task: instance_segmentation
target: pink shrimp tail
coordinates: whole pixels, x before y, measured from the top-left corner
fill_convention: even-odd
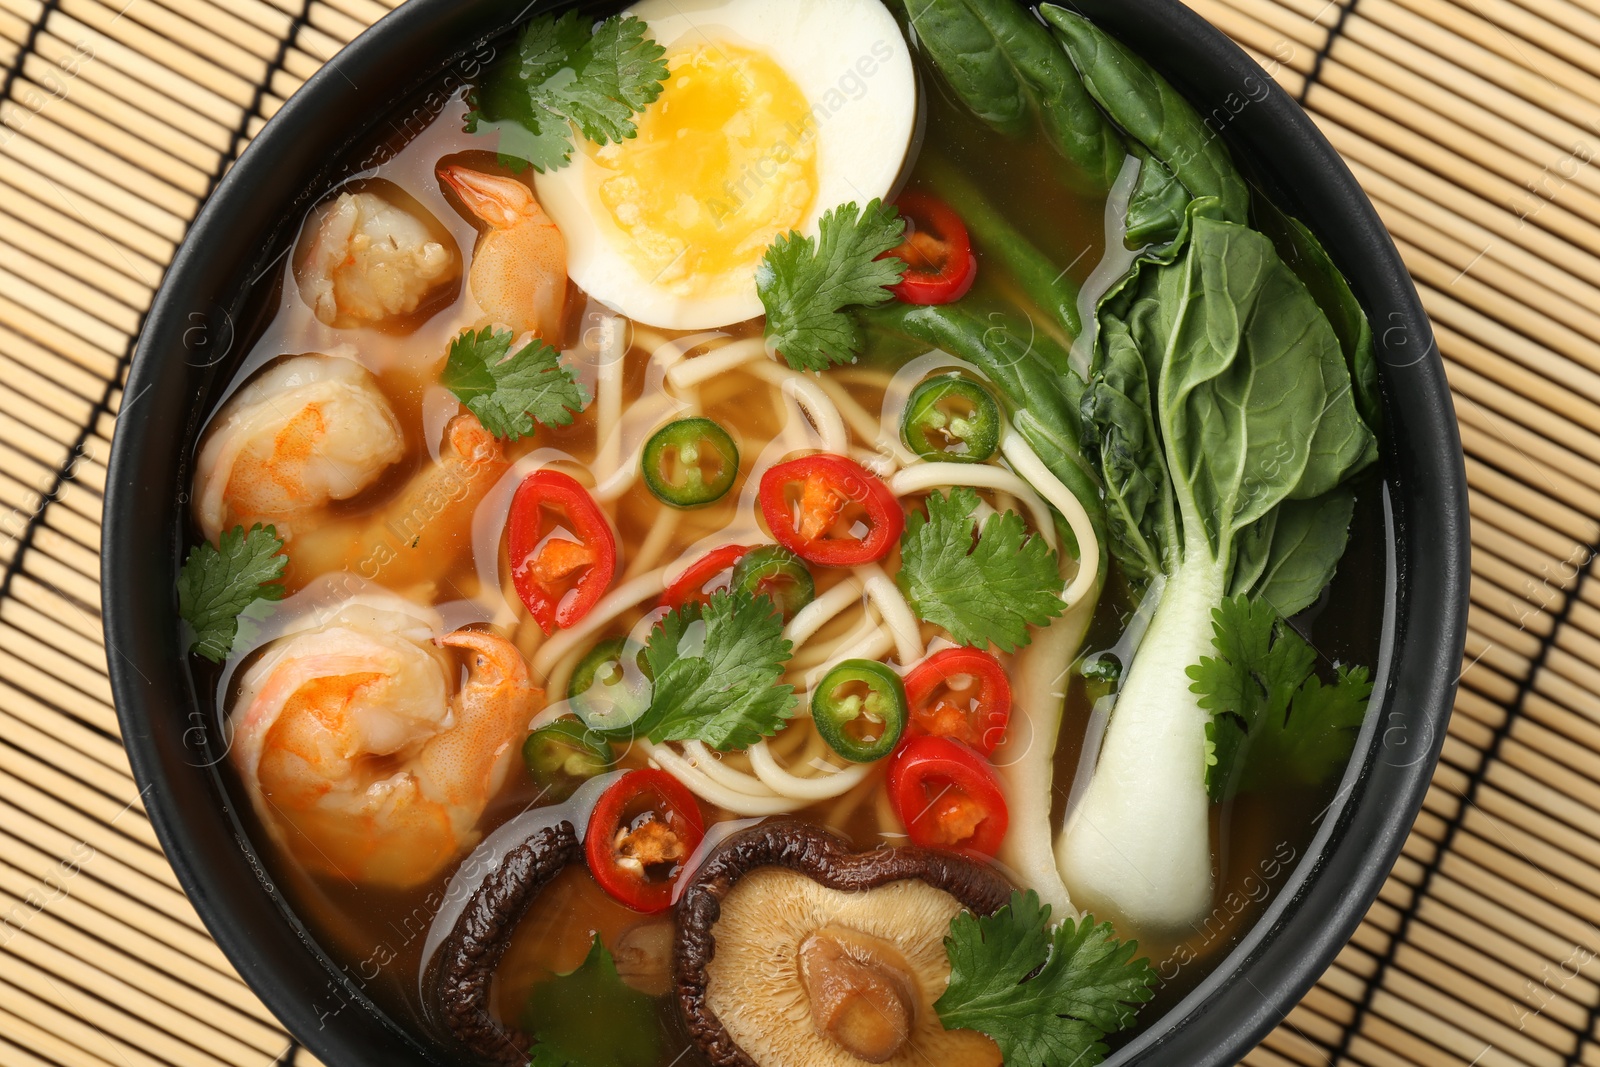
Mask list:
[[[438,169],[438,175],[457,195],[468,209],[485,222],[498,229],[509,229],[530,214],[543,214],[528,187],[517,180],[486,174],[456,165],[449,165]]]

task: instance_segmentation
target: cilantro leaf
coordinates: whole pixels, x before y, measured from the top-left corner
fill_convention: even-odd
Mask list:
[[[661,58],[666,51],[647,35],[646,22],[632,16],[609,18],[601,23],[587,46],[576,77],[560,85],[550,83],[550,96],[561,105],[555,109],[576,123],[587,139],[597,144],[618,143],[637,134],[632,115],[643,110],[659,96],[668,72]]]
[[[180,615],[195,633],[190,648],[213,662],[221,662],[229,655],[239,631],[239,617],[259,601],[279,601],[285,594],[281,582],[288,560],[274,527],[255,524],[248,532],[240,525],[220,535],[218,547],[205,542],[191,549],[182,566],[177,583]]]
[[[481,95],[478,109],[468,113],[464,130],[469,133],[498,133],[497,163],[519,173],[531,165],[541,172],[558,169],[569,161],[571,149],[570,128],[564,124],[548,122],[541,125],[528,101],[514,94],[500,93],[485,88]]]
[[[1068,1064],[1086,1066],[1100,1063],[1107,1051],[1103,1038],[1132,1024],[1138,1005],[1151,999],[1156,974],[1146,958],[1135,959],[1137,942],[1117,940],[1109,923],[1096,924],[1090,915],[1075,923],[1070,917],[1050,930],[1050,909],[1032,890],[1013,893],[1009,903],[990,917],[977,917],[965,911],[954,918],[944,944],[952,967],[948,986],[934,1006],[945,1029],[974,1029],[989,1035],[1000,1048],[1004,1062],[1012,1067],[1041,1067]]]
[[[536,422],[549,426],[567,426],[590,400],[584,388],[560,361],[558,352],[542,340],[535,339],[507,359],[513,339],[511,331],[487,326],[477,333],[467,329],[451,342],[442,381],[493,435],[514,439],[533,434]]]
[[[927,499],[927,516],[912,514],[901,538],[902,561],[897,583],[920,618],[945,628],[956,642],[983,648],[992,643],[1009,653],[1031,641],[1027,626],[1043,626],[1065,609],[1057,556],[1041,537],[1030,535],[1023,519],[1013,512],[991,515],[980,527],[972,515],[980,500],[972,489],[959,486],[946,495],[934,492]]]
[[[1362,666],[1338,665],[1334,683],[1326,686],[1316,675],[1308,677],[1296,694],[1288,719],[1279,729],[1276,723],[1252,739],[1252,754],[1261,764],[1278,766],[1283,774],[1297,781],[1316,783],[1343,769],[1349,758],[1356,732],[1362,724],[1373,687],[1368,669]],[[1317,725],[1318,729],[1303,728],[1298,720]],[[1329,733],[1337,735],[1337,741],[1328,741]]]
[[[571,157],[571,130],[568,122],[552,120],[536,103],[529,86],[540,85],[568,65],[572,56],[582,49],[591,37],[590,26],[580,20],[574,10],[557,19],[543,16],[528,23],[511,55],[492,67],[473,94],[474,109],[467,113],[464,126],[467,133],[499,132],[499,163],[519,171],[531,163],[541,172],[560,167]]]
[[[585,961],[573,971],[535,985],[521,1018],[522,1027],[536,1042],[531,1051],[530,1067],[649,1067],[661,1061],[660,1030],[653,999],[622,982],[613,958],[596,935]]]
[[[559,17],[545,16],[533,19],[525,26],[514,54],[517,78],[527,87],[542,84],[564,69],[573,66],[573,58],[581,53],[594,35],[593,23],[581,19],[577,11],[569,10]]]
[[[501,161],[518,169],[529,164],[541,172],[560,168],[570,162],[574,124],[586,139],[601,145],[635,137],[637,130],[632,117],[659,97],[668,72],[662,57],[666,51],[647,35],[647,24],[634,16],[613,16],[595,26],[572,10],[560,17],[544,16],[529,21],[511,55],[491,69],[474,95],[474,107],[465,118],[467,133],[499,131]]]
[[[1210,713],[1207,785],[1212,799],[1219,802],[1238,793],[1289,785],[1309,785],[1323,781],[1347,763],[1373,687],[1365,667],[1336,666],[1334,684],[1327,685],[1314,673],[1316,653],[1282,618],[1270,604],[1241,595],[1223,600],[1213,611],[1215,657],[1206,657],[1187,670],[1201,707]]]
[[[719,750],[742,749],[779,730],[799,705],[792,686],[778,684],[793,646],[782,635],[782,621],[768,598],[719,591],[703,606],[690,604],[669,613],[651,633],[645,651],[653,679],[652,703],[646,719],[648,736],[655,742],[697,739]]]
[[[768,248],[756,272],[757,290],[766,312],[766,332],[774,348],[795,370],[820,371],[829,365],[852,362],[863,346],[858,324],[841,310],[852,305],[876,306],[892,298],[888,288],[901,281],[906,265],[896,257],[876,258],[901,244],[905,226],[896,209],[873,199],[863,211],[853,202],[830,209],[821,219],[817,240],[792,231],[778,237]]]

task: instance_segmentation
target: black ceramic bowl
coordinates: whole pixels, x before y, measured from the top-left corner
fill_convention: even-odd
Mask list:
[[[433,1051],[382,1014],[301,928],[251,846],[213,760],[223,749],[184,666],[174,588],[183,542],[189,455],[202,421],[245,347],[244,291],[285,252],[308,202],[341,175],[327,169],[371,123],[448,72],[471,78],[489,41],[530,13],[523,0],[410,0],[338,55],[281,109],[218,187],[188,234],[151,309],[133,366],[111,460],[103,544],[105,634],[123,737],[161,843],[201,917],[244,978],[302,1042],[332,1067],[440,1063]],[[1269,197],[1310,225],[1351,280],[1377,332],[1387,419],[1384,453],[1390,503],[1388,597],[1374,703],[1342,786],[1307,851],[1259,920],[1199,987],[1112,1058],[1116,1064],[1232,1064],[1297,1002],[1350,937],[1391,867],[1420,805],[1444,736],[1463,648],[1467,598],[1468,542],[1465,474],[1449,388],[1421,305],[1390,239],[1348,169],[1298,106],[1244,53],[1176,0],[1077,0],[1079,8],[1155,64],[1217,127]]]

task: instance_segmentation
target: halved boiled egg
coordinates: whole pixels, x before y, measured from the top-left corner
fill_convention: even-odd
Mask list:
[[[894,18],[878,0],[642,0],[626,12],[643,19],[666,53],[670,75],[658,100],[635,118],[638,137],[602,147],[580,139],[571,166],[536,177],[538,198],[567,238],[570,278],[591,296],[637,322],[669,329],[705,329],[743,321],[763,313],[755,285],[756,267],[773,238],[792,229],[815,236],[821,214],[839,204],[888,196],[905,161],[916,119],[916,82],[907,45]]]

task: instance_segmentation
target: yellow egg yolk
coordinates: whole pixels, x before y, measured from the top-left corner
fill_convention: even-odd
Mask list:
[[[768,246],[778,234],[799,227],[815,200],[817,180],[815,127],[804,94],[786,72],[767,54],[720,42],[694,44],[668,57],[670,75],[658,100],[637,117],[638,137],[593,150],[594,160],[603,168],[598,185],[599,200],[628,241],[623,249],[643,276],[681,296],[712,295],[747,281]]]

